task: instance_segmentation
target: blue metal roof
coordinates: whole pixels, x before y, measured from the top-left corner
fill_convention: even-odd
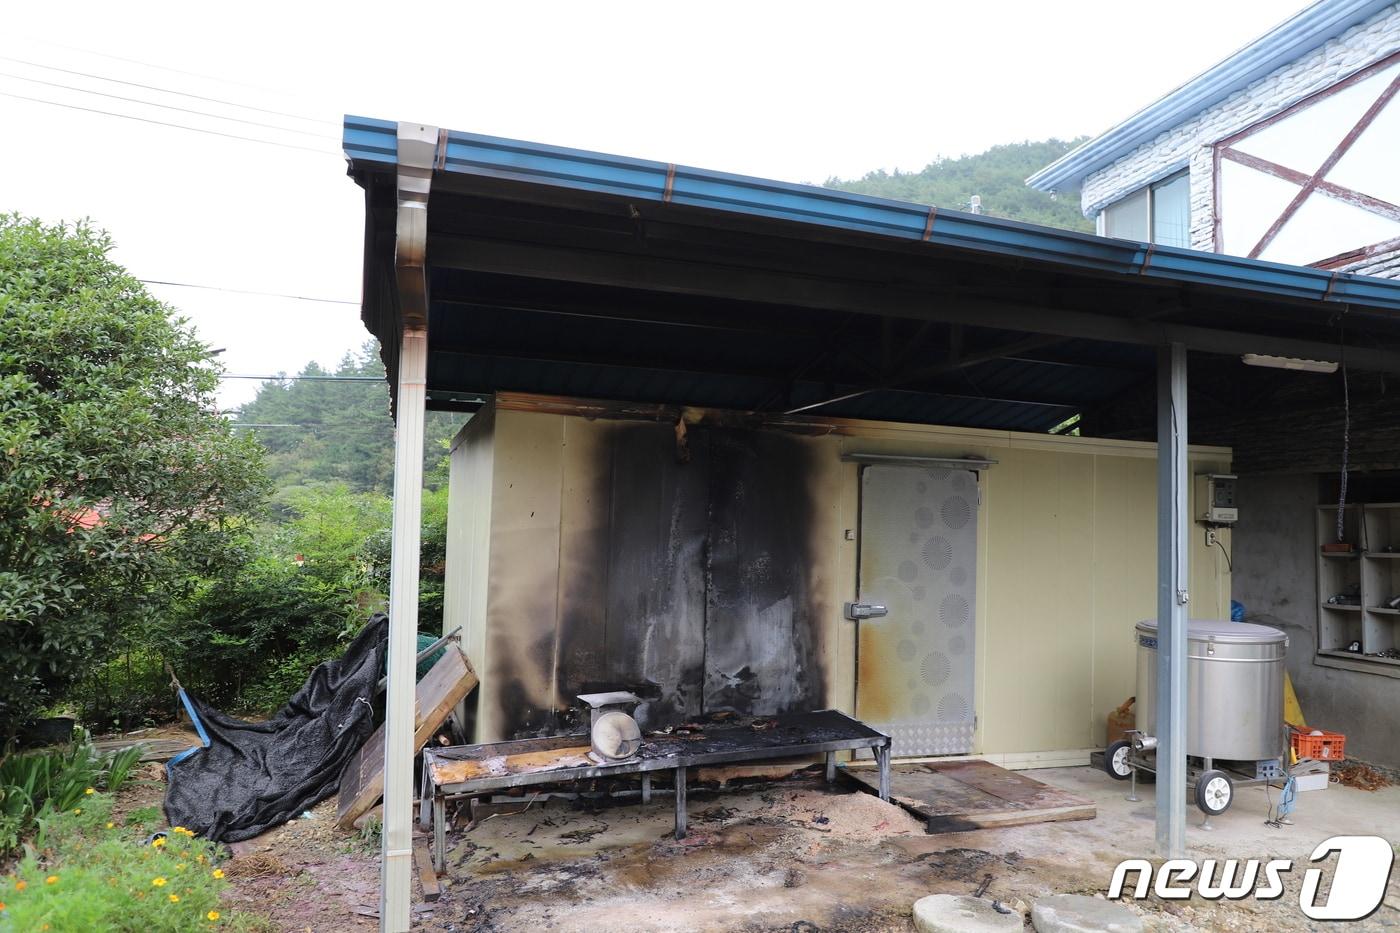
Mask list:
[[[1045,191],[1076,186],[1089,174],[1111,164],[1166,131],[1186,121],[1260,79],[1312,51],[1356,25],[1361,24],[1395,5],[1395,0],[1319,0],[1239,51],[1028,178],[1028,186]]]
[[[1396,281],[1103,237],[817,187],[718,172],[659,162],[450,130],[438,161],[442,171],[615,195],[641,200],[677,204],[898,238],[1144,279],[1208,285],[1293,298],[1400,310],[1400,281]],[[347,115],[344,128],[344,150],[351,163],[396,163],[396,122]],[[1347,2],[1345,8],[1377,5]]]

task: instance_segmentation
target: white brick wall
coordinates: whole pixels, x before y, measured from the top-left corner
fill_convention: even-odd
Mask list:
[[[1344,33],[1303,58],[1272,73],[1192,119],[1163,134],[1108,167],[1086,177],[1082,189],[1082,207],[1086,216],[1095,217],[1103,207],[1141,187],[1190,165],[1191,245],[1195,249],[1212,250],[1213,178],[1212,145],[1400,49],[1400,2],[1368,21]],[[1363,268],[1358,266],[1348,270],[1400,278],[1400,253],[1369,259]]]

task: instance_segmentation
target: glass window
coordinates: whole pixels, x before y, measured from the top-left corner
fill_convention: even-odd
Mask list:
[[[1161,245],[1187,248],[1190,244],[1189,179],[1186,174],[1181,174],[1152,187],[1152,242]]]
[[[1144,188],[1108,206],[1104,211],[1105,220],[1104,231],[1105,236],[1138,241],[1147,241],[1149,237],[1148,208],[1149,194],[1148,189]]]
[[[1189,174],[1183,172],[1165,180],[1143,188],[1106,207],[1103,212],[1103,231],[1106,236],[1176,247],[1190,247],[1190,233]]]

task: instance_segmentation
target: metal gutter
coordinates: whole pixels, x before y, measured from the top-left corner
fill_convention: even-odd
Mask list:
[[[1394,5],[1395,0],[1319,0],[1229,57],[1028,178],[1025,184],[1042,191],[1073,187],[1087,175],[1116,161],[1159,135],[1193,117],[1281,67],[1285,66]]]
[[[1116,239],[827,189],[529,142],[458,132],[445,132],[435,161],[440,171],[619,196],[639,201],[677,204],[935,244],[981,253],[1044,261],[1070,267],[1166,282],[1192,283],[1388,311],[1400,311],[1400,281],[1389,280]],[[343,147],[352,167],[397,170],[397,122],[346,116]]]

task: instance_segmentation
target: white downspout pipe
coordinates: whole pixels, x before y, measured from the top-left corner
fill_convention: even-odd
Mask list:
[[[426,223],[427,205],[439,132],[436,128],[413,124],[398,125],[398,194],[395,261],[402,326],[398,357],[387,677],[381,876],[380,929],[386,933],[408,933],[412,882],[412,816],[415,709],[415,670],[421,525],[421,504],[427,352]]]

